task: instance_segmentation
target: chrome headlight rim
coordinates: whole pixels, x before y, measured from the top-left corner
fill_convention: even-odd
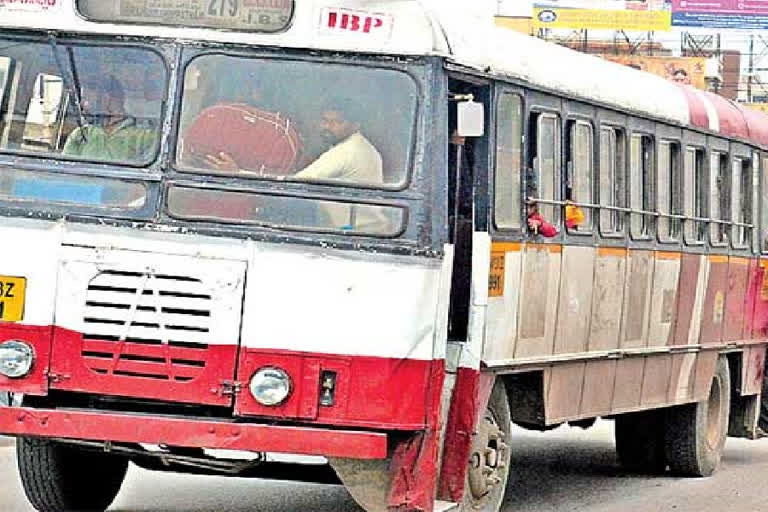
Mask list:
[[[277,407],[284,404],[292,394],[293,390],[293,382],[288,373],[280,367],[269,365],[258,368],[253,374],[249,382],[249,388],[252,398],[259,404],[266,407]],[[259,391],[259,386],[267,384],[264,379],[272,378],[274,382],[278,382],[284,385],[283,389],[276,397],[270,398]],[[260,383],[259,379],[262,379]]]
[[[20,340],[11,339],[0,343],[0,375],[12,379],[17,379],[27,377],[32,370],[36,357],[35,351],[31,344]],[[14,350],[20,353],[25,359],[24,364],[19,366],[16,370],[8,372],[2,359],[2,355],[5,350]]]

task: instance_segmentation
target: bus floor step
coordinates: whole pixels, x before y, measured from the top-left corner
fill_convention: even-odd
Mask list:
[[[446,512],[451,511],[458,510],[458,503],[437,500],[434,504],[434,512]]]

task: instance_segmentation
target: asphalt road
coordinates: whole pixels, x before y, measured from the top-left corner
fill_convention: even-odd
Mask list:
[[[728,439],[721,470],[709,479],[681,479],[669,477],[645,477],[625,474],[618,468],[614,451],[612,422],[600,422],[595,428],[585,431],[573,428],[562,428],[548,433],[514,432],[515,477],[502,510],[506,512],[540,512],[559,511],[600,512],[632,511],[717,512],[768,512],[768,489],[764,483],[768,474],[768,440],[758,441]],[[152,473],[132,467],[119,496],[110,510],[124,512],[361,512],[342,487]],[[16,471],[13,449],[4,445],[0,438],[0,510],[6,512],[26,512],[34,510],[25,502]]]

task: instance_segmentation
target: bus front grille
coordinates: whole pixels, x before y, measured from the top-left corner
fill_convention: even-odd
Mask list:
[[[83,321],[84,328],[81,355],[87,367],[97,374],[165,380],[182,383],[193,381],[204,372],[208,355],[208,345],[211,327],[211,293],[199,278],[189,276],[108,270],[99,272],[88,284]]]

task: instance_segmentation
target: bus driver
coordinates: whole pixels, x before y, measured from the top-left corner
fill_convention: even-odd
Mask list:
[[[157,131],[137,126],[136,119],[126,114],[125,107],[125,93],[119,81],[112,76],[107,76],[104,81],[94,81],[86,90],[83,107],[90,114],[96,116],[96,123],[77,128],[69,135],[62,151],[63,155],[78,156],[90,159],[125,163],[140,162],[148,159],[158,142]]]

